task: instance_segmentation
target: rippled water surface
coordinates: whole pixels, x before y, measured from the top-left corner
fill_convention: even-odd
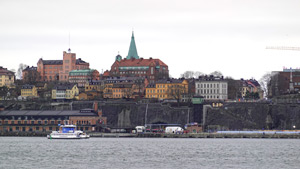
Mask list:
[[[92,138],[85,140],[49,140],[45,138],[29,137],[0,137],[0,168],[84,168],[185,168],[272,168],[276,169],[281,168],[300,168],[300,140],[296,139],[178,139],[156,138]]]

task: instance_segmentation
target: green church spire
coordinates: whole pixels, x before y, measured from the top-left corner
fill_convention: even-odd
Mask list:
[[[125,58],[127,59],[136,58],[134,59],[139,59],[139,56],[138,56],[136,47],[134,37],[133,31],[132,33],[131,41],[128,54],[129,55]]]

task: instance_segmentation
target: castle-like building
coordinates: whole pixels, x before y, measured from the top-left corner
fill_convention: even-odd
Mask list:
[[[42,81],[56,81],[54,80],[61,81],[68,81],[69,79],[69,72],[73,70],[76,70],[89,69],[89,63],[88,63],[84,61],[80,59],[82,58],[76,59],[76,54],[71,52],[70,48],[67,53],[65,50],[63,53],[63,60],[44,60],[40,58],[37,64],[37,70],[39,73],[40,77]]]
[[[132,33],[131,41],[128,53],[128,56],[122,60],[122,56],[118,55],[116,57],[115,61],[111,67],[110,74],[110,76],[117,77],[142,77],[147,78],[150,83],[154,83],[156,81],[160,79],[167,79],[169,78],[169,74],[168,65],[167,65],[159,59],[154,59],[151,57],[148,59],[140,58],[138,55],[134,37],[134,34]]]

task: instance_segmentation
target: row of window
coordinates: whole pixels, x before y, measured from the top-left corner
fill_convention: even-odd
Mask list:
[[[212,84],[208,84],[204,83],[206,84],[197,84],[197,87],[200,88],[219,88],[219,84],[217,83],[218,84],[214,83]],[[221,84],[224,85],[221,87],[225,87],[223,86],[225,85],[226,88],[226,84],[225,84]]]
[[[157,92],[156,93],[165,93],[165,90],[163,89],[157,89]],[[155,89],[151,90],[147,90],[147,93],[155,93],[155,90]]]
[[[30,121],[24,120],[23,122],[19,120],[15,122],[16,121],[12,120],[11,119],[10,124],[46,124],[44,125],[51,124],[61,124],[61,121],[57,121],[57,123],[54,122],[56,121],[50,121],[50,124],[48,120],[40,121],[35,122],[37,121]],[[4,121],[4,124],[9,124],[9,121]],[[2,123],[2,121],[0,121],[0,126]]]
[[[146,95],[147,98],[167,98],[167,95]]]
[[[214,89],[203,89],[199,90],[198,88],[197,93],[200,94],[219,94],[219,90],[217,89],[218,90]]]
[[[59,127],[37,127],[39,126],[33,127],[29,127],[29,128],[17,126],[15,127],[3,127],[3,129],[1,130],[6,131],[12,131],[10,132],[15,131],[53,131],[55,129],[57,132],[59,129]],[[77,128],[83,131],[88,131],[89,129],[89,127],[79,127]]]
[[[123,71],[125,72],[121,71],[120,74],[146,74],[146,71]]]

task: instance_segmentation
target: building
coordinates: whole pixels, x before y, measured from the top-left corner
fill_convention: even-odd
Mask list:
[[[27,85],[23,85],[21,88],[21,95],[23,98],[32,97],[38,97],[38,91],[36,86],[32,85],[25,84]]]
[[[22,78],[23,82],[32,84],[33,83],[37,81],[40,81],[41,79],[39,72],[37,71],[37,67],[32,66],[32,67],[27,66],[23,71],[22,69]]]
[[[99,72],[97,70],[93,69],[83,69],[81,70],[73,70],[69,72],[69,83],[77,83],[78,85],[78,87],[84,87],[86,83],[90,80],[99,80],[100,78]]]
[[[0,87],[6,86],[6,87],[10,88],[14,87],[15,77],[15,76],[14,72],[7,70],[7,68],[4,68],[0,66]]]
[[[88,63],[84,61],[80,59],[82,58],[76,59],[76,55],[75,53],[71,53],[71,51],[69,48],[68,53],[64,51],[63,54],[63,60],[43,60],[42,58],[38,60],[37,66],[37,70],[41,76],[41,80],[46,81],[63,81],[67,82],[69,79],[69,72],[73,70],[89,69],[89,63]]]
[[[146,91],[145,98],[154,98],[160,100],[172,99],[177,100],[182,100],[185,94],[186,95],[188,92],[188,84],[189,84],[188,80],[184,79],[169,79],[167,80],[160,80],[155,83],[150,84],[146,87]]]
[[[154,59],[151,57],[148,59],[141,58],[138,56],[133,33],[132,34],[131,41],[129,49],[128,56],[122,60],[122,56],[118,55],[116,57],[115,61],[111,67],[110,74],[110,76],[119,77],[143,77],[148,79],[150,83],[154,83],[156,81],[160,79],[168,79],[169,75],[169,73],[168,66],[163,62],[159,59]]]
[[[125,99],[126,98],[140,98],[144,97],[146,87],[149,83],[147,79],[143,77],[111,77],[104,80],[103,97],[104,98],[124,98],[122,97],[126,95]],[[129,91],[129,86],[131,86]],[[129,97],[127,96],[132,95]],[[125,89],[126,87],[126,91]]]
[[[199,79],[196,79],[195,84],[195,94],[199,96],[203,96],[205,100],[227,100],[228,98],[228,82],[221,77],[217,77],[210,75],[212,76],[199,76]]]
[[[241,79],[242,86],[241,89],[241,94],[242,98],[251,98],[251,97],[255,99],[262,99],[263,97],[263,90],[261,88],[259,82],[254,79],[247,80]]]
[[[133,83],[116,83],[118,84],[113,84],[112,89],[112,98],[133,98],[134,89],[133,87]]]
[[[55,100],[71,100],[76,99],[77,96],[78,98],[79,92],[79,88],[78,90],[77,84],[58,84],[60,85],[56,85],[52,90],[52,99]]]
[[[84,131],[101,131],[106,125],[107,121],[106,117],[102,117],[102,110],[98,111],[97,102],[95,105],[95,109],[70,110],[57,111],[49,110],[15,110],[11,111],[7,110],[0,110],[0,132],[49,132],[54,130],[58,130],[59,128],[58,124],[76,124],[78,129]]]
[[[275,71],[271,73],[270,77],[270,81],[268,84],[268,97],[272,97],[287,94],[294,93],[298,93],[300,90],[300,69],[290,69],[284,68],[283,71]]]

